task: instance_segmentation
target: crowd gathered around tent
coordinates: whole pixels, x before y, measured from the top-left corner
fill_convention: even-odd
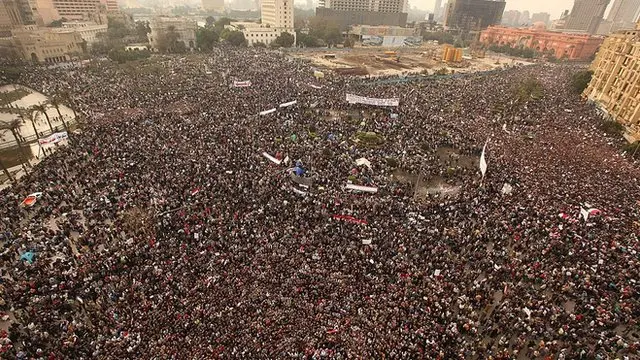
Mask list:
[[[0,311],[15,318],[0,339],[1,357],[24,359],[286,359],[400,358],[405,359],[631,359],[640,356],[638,219],[640,194],[638,166],[602,128],[598,110],[569,89],[568,80],[577,66],[544,64],[516,67],[496,72],[383,84],[368,79],[330,74],[317,79],[312,64],[271,50],[223,48],[209,55],[154,57],[132,67],[98,60],[79,68],[29,67],[18,82],[46,94],[69,92],[73,108],[82,116],[82,127],[17,183],[1,192],[0,227],[1,258]],[[512,89],[530,77],[540,82],[545,90],[540,98],[518,99]],[[346,94],[372,99],[399,99],[398,107],[347,103]],[[429,190],[437,183],[452,193]],[[38,194],[28,207],[22,202],[31,194]]]

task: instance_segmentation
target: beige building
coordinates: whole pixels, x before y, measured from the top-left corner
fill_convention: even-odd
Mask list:
[[[602,110],[615,120],[626,126],[631,134],[640,134],[640,22],[634,30],[621,30],[607,37],[601,46],[592,65],[594,73],[591,81],[584,93],[589,99],[597,102]]]
[[[232,27],[237,29],[241,28],[249,46],[253,46],[257,43],[262,43],[269,45],[280,36],[283,32],[287,32],[294,36],[294,43],[295,45],[294,15],[293,0],[261,0],[261,24],[251,23],[232,23]]]
[[[151,31],[148,35],[149,42],[153,51],[158,51],[158,40],[161,38],[162,34],[173,29],[178,35],[178,41],[183,42],[188,50],[192,50],[195,49],[196,39],[197,22],[189,19],[177,17],[154,17],[149,23]]]
[[[44,63],[54,63],[68,61],[71,57],[84,51],[83,46],[83,40],[79,33],[74,31],[68,32],[56,32],[49,28],[39,28],[33,25],[14,28],[10,38],[0,39],[0,47],[12,47],[23,60]]]
[[[66,22],[62,24],[62,28],[55,28],[51,30],[61,33],[77,32],[87,44],[91,45],[99,40],[98,34],[107,32],[107,24],[98,24],[90,22]]]
[[[94,18],[96,13],[115,12],[119,11],[117,0],[29,0],[34,6],[38,14],[43,20],[44,24],[48,24],[54,20],[58,20],[64,18],[68,20],[84,20]]]
[[[20,6],[17,0],[0,0],[0,37],[10,36],[11,30],[14,26],[24,25],[20,10]]]

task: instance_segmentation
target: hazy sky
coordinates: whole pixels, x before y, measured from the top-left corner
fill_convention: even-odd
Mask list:
[[[566,10],[570,11],[573,5],[574,0],[506,0],[506,10],[517,10],[522,11],[527,10],[531,13],[540,12],[547,12],[551,14],[551,19],[556,19],[560,17],[562,11]],[[411,7],[415,6],[415,7],[426,10],[433,10],[435,0],[408,0]],[[442,0],[443,5],[447,0]],[[614,0],[609,4],[613,3]]]

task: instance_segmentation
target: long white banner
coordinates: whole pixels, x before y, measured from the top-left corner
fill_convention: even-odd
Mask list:
[[[45,138],[38,139],[39,144],[41,145],[54,144],[59,142],[68,138],[68,134],[65,130],[65,132],[62,132],[54,133],[49,136]]]
[[[395,106],[395,107],[399,106],[399,98],[386,98],[388,99],[380,98],[373,98],[365,97],[347,93],[346,96],[346,101],[351,104],[356,104],[356,103],[368,105],[379,106]]]

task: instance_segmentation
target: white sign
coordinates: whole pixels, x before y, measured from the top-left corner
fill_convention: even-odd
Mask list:
[[[38,139],[39,144],[42,145],[54,144],[59,142],[68,138],[68,134],[65,130],[65,132],[62,132],[54,133],[47,137],[46,138]]]
[[[395,106],[395,107],[399,106],[399,98],[386,98],[388,99],[380,98],[373,98],[365,97],[347,93],[346,96],[346,101],[351,104],[361,104],[377,106]]]
[[[252,81],[234,81],[233,86],[236,87],[250,87],[252,85],[251,82]]]
[[[281,161],[276,158],[265,152],[263,152],[262,155],[271,161],[278,165],[280,165]]]
[[[377,193],[378,189],[377,187],[373,187],[363,186],[351,184],[347,184],[345,189],[359,191],[363,192],[376,193]]]
[[[293,105],[297,103],[297,100],[294,100],[294,101],[283,103],[279,105],[280,108],[285,107],[287,107]]]
[[[276,108],[274,108],[272,109],[266,110],[259,113],[260,116],[261,114],[261,116],[270,114],[276,112]]]

